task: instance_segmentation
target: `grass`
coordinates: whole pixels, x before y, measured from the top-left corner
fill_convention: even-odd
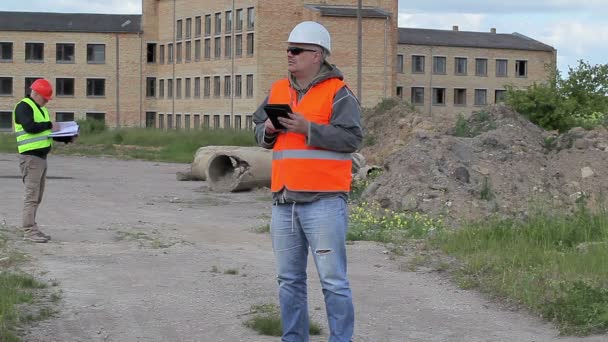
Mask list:
[[[226,130],[222,129],[206,130],[170,130],[164,131],[155,129],[135,128],[108,129],[89,124],[85,121],[81,121],[81,133],[76,142],[72,144],[54,143],[53,153],[68,155],[106,156],[128,159],[138,159],[167,162],[188,163],[192,162],[194,154],[199,147],[214,145],[254,146],[255,142],[252,131],[246,130]],[[13,134],[0,134],[0,152],[16,152],[16,142]]]
[[[238,269],[228,269],[224,271],[224,274],[231,275],[238,275],[239,273]]]
[[[273,304],[264,304],[262,305],[255,305],[250,308],[250,313],[255,315],[244,323],[245,325],[263,335],[272,336],[282,336],[282,328],[279,308]],[[311,321],[309,324],[309,335],[321,335],[322,329],[319,324]]]
[[[608,212],[592,213],[581,207],[574,215],[550,216],[539,212],[525,221],[498,220],[468,225],[456,231],[442,231],[432,243],[447,253],[458,258],[462,266],[454,275],[462,288],[474,288],[524,306],[548,320],[555,322],[562,334],[586,335],[596,333],[604,333],[608,331],[608,249]]]
[[[268,224],[262,224],[258,226],[252,228],[253,232],[258,233],[269,233],[270,231],[270,224],[266,223]]]

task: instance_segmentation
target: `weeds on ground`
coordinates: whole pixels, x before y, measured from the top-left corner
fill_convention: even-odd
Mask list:
[[[382,174],[382,169],[375,169],[370,171],[366,178],[358,180],[352,181],[351,189],[349,195],[349,200],[351,203],[355,203],[361,200],[361,198],[365,190],[376,178]]]
[[[270,224],[263,224],[252,228],[252,230],[256,233],[269,233],[270,231]]]
[[[480,191],[480,199],[483,200],[488,201],[494,198],[494,194],[492,190],[490,181],[488,177],[485,177],[483,183],[482,182],[482,187]]]
[[[429,236],[429,234],[442,228],[442,220],[431,218],[430,216],[417,212],[413,213],[397,212],[387,209],[383,209],[378,203],[371,203],[364,202],[354,205],[350,208],[349,223],[349,229],[347,235],[347,240],[353,240],[374,241],[386,243],[403,243],[405,240],[413,238],[423,238]]]
[[[574,215],[551,216],[541,212],[533,214],[525,222],[510,219],[489,221],[468,225],[456,231],[442,231],[432,242],[449,254],[457,257],[462,263],[461,269],[454,274],[458,282],[463,288],[475,288],[520,303],[549,320],[554,321],[563,334],[583,335],[608,332],[608,264],[604,261],[608,260],[608,214],[605,210],[595,213],[589,212],[582,204]]]
[[[483,110],[473,113],[469,119],[467,120],[461,112],[458,116],[454,129],[454,135],[458,137],[474,137],[482,133],[496,128],[496,124],[488,111]]]
[[[264,304],[260,305],[253,305],[250,310],[250,314],[255,316],[244,322],[245,326],[254,330],[263,335],[272,336],[282,336],[282,328],[279,308],[273,304]],[[309,324],[309,335],[320,335],[322,330],[319,324],[311,321]]]

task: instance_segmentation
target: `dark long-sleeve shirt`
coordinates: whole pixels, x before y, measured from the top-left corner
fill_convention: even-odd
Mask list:
[[[20,124],[27,133],[33,134],[40,133],[44,131],[52,128],[52,122],[44,122],[38,123],[34,121],[34,113],[30,105],[23,101],[22,101],[16,106],[15,113],[15,119],[16,123]],[[52,147],[47,147],[45,148],[37,149],[24,152],[21,154],[33,155],[45,159],[50,151]],[[37,107],[42,111],[41,107],[32,100]]]

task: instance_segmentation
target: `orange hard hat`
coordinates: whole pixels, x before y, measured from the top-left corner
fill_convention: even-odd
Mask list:
[[[33,84],[29,87],[48,101],[52,99],[53,91],[51,83],[48,80],[44,79],[38,79],[31,83]]]

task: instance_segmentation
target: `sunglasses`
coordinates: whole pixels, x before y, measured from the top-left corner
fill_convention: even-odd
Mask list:
[[[314,52],[318,52],[317,50],[301,48],[299,47],[289,47],[285,50],[289,53],[290,53],[295,56],[300,54],[305,51]]]

